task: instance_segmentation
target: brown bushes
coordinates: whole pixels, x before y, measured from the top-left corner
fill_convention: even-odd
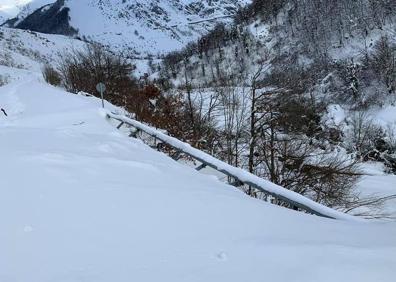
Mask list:
[[[61,84],[62,80],[61,76],[60,76],[59,72],[49,65],[48,64],[44,66],[42,70],[43,77],[47,83],[52,84],[50,85],[58,86]]]
[[[106,100],[118,106],[125,106],[127,97],[131,95],[133,90],[137,88],[137,84],[135,80],[131,75],[133,70],[133,65],[121,56],[111,54],[98,45],[88,45],[85,50],[81,51],[75,50],[67,54],[64,54],[59,64],[59,71],[61,75],[63,85],[68,91],[76,93],[76,92],[83,91],[94,95],[98,95],[96,88],[97,83],[102,82],[106,84]]]
[[[122,57],[108,52],[99,45],[88,45],[85,50],[75,50],[69,53],[63,55],[59,63],[58,71],[50,66],[46,66],[43,70],[43,75],[48,83],[55,85],[62,85],[69,91],[75,93],[82,91],[96,96],[100,96],[96,89],[97,83],[101,82],[105,83],[106,87],[105,99],[114,105],[122,107],[129,112],[134,114],[137,120],[149,123],[155,127],[167,130],[170,134],[184,140],[188,140],[199,139],[193,136],[192,124],[187,111],[193,111],[194,109],[187,109],[182,95],[175,94],[171,95],[163,95],[159,88],[147,81],[140,83],[132,76],[134,66],[128,61]]]

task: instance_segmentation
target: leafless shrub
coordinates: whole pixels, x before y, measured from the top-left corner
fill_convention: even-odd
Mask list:
[[[42,68],[42,75],[46,82],[52,85],[57,86],[61,85],[62,80],[60,74],[51,66],[47,64]]]
[[[4,53],[0,53],[0,65],[8,66],[9,67],[22,68],[20,64],[19,66],[15,61],[13,57],[9,51],[5,51]]]
[[[331,207],[336,207],[349,201],[353,192],[354,185],[360,174],[358,170],[355,162],[345,156],[329,150],[322,150],[311,144],[307,138],[292,136],[282,136],[275,132],[269,129],[262,140],[260,140],[256,166],[261,175],[282,186],[288,189],[308,197],[316,201]]]
[[[365,111],[356,111],[352,116],[350,122],[350,126],[349,135],[346,141],[347,147],[350,152],[355,152],[358,159],[362,160],[366,158],[368,153],[370,153],[376,146],[376,142],[379,138],[383,138],[384,134],[381,128],[375,124],[373,122]]]
[[[9,80],[9,76],[4,75],[0,75],[0,86],[2,86],[8,84],[10,79]]]
[[[372,196],[362,196],[356,193],[349,201],[338,207],[338,209],[346,213],[349,213],[358,216],[373,219],[395,219],[395,216],[388,212],[384,211],[384,207],[387,202],[391,201],[396,199],[396,195],[382,196],[384,197],[374,195]]]
[[[386,129],[386,133],[387,139],[389,143],[392,153],[396,153],[396,124],[392,124],[394,125],[388,125]]]
[[[249,90],[243,87],[239,88],[231,86],[222,86],[215,89],[219,100],[219,108],[222,119],[221,120],[222,127],[220,131],[222,132],[222,143],[220,155],[230,164],[238,166],[243,162],[242,157],[243,152],[246,148],[247,138],[249,103]]]
[[[374,52],[370,58],[369,63],[374,71],[382,82],[385,84],[387,89],[389,93],[395,93],[396,89],[396,45],[391,43],[388,37],[383,36],[376,43],[374,47]]]
[[[96,88],[97,83],[102,82],[106,84],[106,99],[115,105],[126,106],[127,100],[132,94],[133,90],[137,88],[137,84],[132,75],[133,67],[126,59],[119,55],[115,55],[107,51],[99,45],[91,44],[84,50],[75,50],[63,55],[59,63],[59,70],[63,84],[67,90],[75,93],[82,91],[96,95],[98,95]]]

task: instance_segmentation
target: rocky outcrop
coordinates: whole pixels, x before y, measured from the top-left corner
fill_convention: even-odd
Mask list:
[[[77,34],[77,30],[70,26],[69,8],[64,6],[64,0],[58,0],[53,4],[47,5],[35,11],[21,21],[18,20],[18,18],[12,19],[6,22],[6,25],[17,28],[51,34],[73,35]]]

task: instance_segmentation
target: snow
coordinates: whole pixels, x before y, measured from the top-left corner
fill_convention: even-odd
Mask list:
[[[358,181],[356,189],[361,192],[361,195],[371,197],[369,196],[385,197],[393,195],[396,195],[396,175],[392,174],[388,174],[384,173],[385,169],[384,165],[382,163],[374,162],[368,162],[361,165],[362,172],[366,174]],[[392,217],[396,217],[396,199],[392,199],[384,203],[384,207],[381,208],[381,212],[388,215]]]
[[[327,107],[327,114],[326,118],[328,119],[327,122],[330,125],[340,126],[343,122],[345,122],[347,115],[345,111],[341,106],[341,105],[336,104],[332,104]]]
[[[8,5],[8,10],[7,8],[8,15],[7,19],[13,17],[17,15],[18,19],[16,23],[17,24],[28,16],[36,10],[46,5],[54,3],[57,0],[11,0],[15,3],[11,3],[14,5]]]
[[[0,105],[9,113],[8,117],[0,116],[0,231],[0,281],[58,282],[201,281],[263,281],[264,277],[271,281],[375,281],[392,282],[396,274],[396,223],[366,222],[327,219],[296,212],[250,198],[234,188],[174,161],[166,156],[151,149],[138,140],[126,137],[105,120],[99,110],[101,102],[96,98],[74,95],[44,84],[37,77],[27,76],[0,88]],[[107,103],[106,108],[112,111],[118,110]]]
[[[29,2],[31,0],[1,0],[0,3],[0,18],[7,19],[13,16],[19,12],[22,6]],[[0,24],[3,23],[2,21]]]
[[[372,51],[376,41],[378,41],[381,36],[387,36],[390,38],[394,38],[394,29],[393,24],[386,24],[380,29],[374,29],[370,30],[366,38],[363,38],[359,36],[347,38],[347,43],[343,46],[338,46],[338,44],[334,44],[333,48],[329,49],[329,54],[333,59],[340,60],[350,60],[353,58],[363,58],[364,54],[368,52],[369,53]]]
[[[10,67],[16,70],[28,70],[40,75],[42,67],[45,63],[49,63],[55,68],[61,55],[72,50],[79,50],[85,47],[86,44],[84,42],[59,35],[50,35],[16,29],[0,27],[0,66]]]
[[[391,126],[396,126],[396,106],[394,105],[388,105],[380,109],[374,113],[374,117],[377,122],[378,123],[384,127]]]
[[[0,10],[0,25],[7,20],[5,19],[8,19],[8,15]]]

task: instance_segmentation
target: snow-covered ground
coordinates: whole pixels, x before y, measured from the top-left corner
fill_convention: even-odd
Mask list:
[[[48,63],[55,67],[60,57],[66,52],[73,50],[78,50],[85,47],[85,43],[81,41],[58,35],[50,35],[27,31],[2,27],[0,27],[0,66],[6,66],[15,69],[33,71],[40,74],[43,64]]]
[[[191,281],[334,281],[393,281],[396,274],[396,223],[338,221],[302,214],[247,197],[242,193],[210,176],[203,175],[151,149],[138,140],[127,138],[103,117],[98,99],[70,94],[42,83],[34,75],[26,77],[0,88],[0,106],[7,111],[8,117],[0,115],[0,282],[28,282]]]
[[[360,191],[361,195],[368,197],[375,196],[384,197],[394,195],[396,195],[396,175],[392,174],[388,174],[384,172],[385,168],[382,163],[374,162],[370,162],[362,164],[362,172],[366,174],[359,180],[356,186],[357,190]],[[396,218],[396,199],[390,199],[384,203],[382,207],[380,207],[382,213],[394,219]]]

